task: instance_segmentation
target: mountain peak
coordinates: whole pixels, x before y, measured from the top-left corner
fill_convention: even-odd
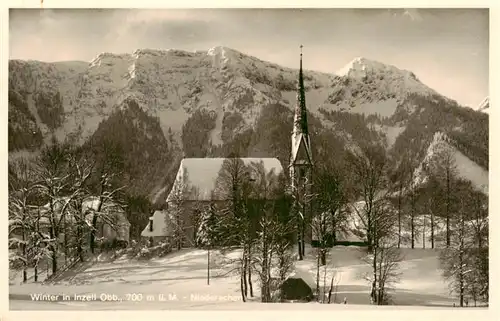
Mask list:
[[[228,47],[220,45],[212,47],[211,48],[207,50],[207,53],[211,55],[212,54],[219,53],[225,51],[234,51],[234,50]]]
[[[364,57],[356,57],[335,73],[339,76],[347,76],[356,78],[365,76],[369,73],[373,73],[398,74],[406,76],[413,79],[418,80],[414,74],[410,71],[402,69],[392,65],[386,64]]]
[[[489,100],[489,96],[488,96],[483,99],[483,100],[479,105],[477,108],[478,111],[482,111],[483,112],[488,113],[490,109],[489,110],[490,105]]]
[[[335,74],[341,77],[345,77],[363,82],[374,82],[381,88],[387,88],[388,91],[394,93],[398,96],[404,96],[410,93],[416,93],[426,95],[432,95],[437,94],[435,91],[424,84],[418,79],[414,73],[408,70],[401,69],[393,65],[383,63],[364,57],[356,57],[342,68],[338,70]]]

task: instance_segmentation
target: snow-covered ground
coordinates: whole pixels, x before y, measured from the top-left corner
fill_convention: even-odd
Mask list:
[[[203,250],[185,249],[162,258],[143,261],[121,259],[113,262],[96,263],[83,271],[75,273],[59,283],[48,285],[31,283],[10,285],[10,310],[44,310],[77,309],[85,310],[132,309],[154,310],[163,309],[251,309],[253,305],[263,306],[256,297],[245,303],[241,301],[238,276],[227,274],[228,268],[222,266],[222,256],[214,252],[211,256],[211,272],[210,285],[207,285],[207,252]],[[436,250],[422,249],[403,249],[404,261],[400,263],[401,279],[393,290],[394,302],[399,305],[432,306],[452,306],[454,300],[449,298],[448,289],[442,279]],[[335,274],[336,293],[334,299],[338,303],[347,298],[348,304],[369,304],[369,285],[363,276],[371,270],[363,260],[363,251],[356,247],[334,247],[331,252],[327,273],[327,278]],[[315,288],[316,273],[314,252],[311,248],[307,248],[305,260],[296,263],[295,273],[302,277]],[[255,294],[259,296],[258,280],[254,275]],[[76,300],[75,295],[88,296],[89,301]],[[53,295],[53,298],[37,299],[37,295]],[[308,304],[294,304],[307,308]],[[69,296],[66,301],[63,295]]]

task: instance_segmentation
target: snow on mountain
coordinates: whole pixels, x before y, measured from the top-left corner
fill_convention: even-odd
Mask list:
[[[159,117],[164,133],[170,128],[175,132],[179,132],[191,113],[197,109],[204,108],[217,114],[217,125],[211,135],[213,144],[221,143],[222,121],[225,112],[239,112],[250,127],[257,118],[262,107],[282,100],[282,91],[294,91],[297,78],[297,70],[286,68],[251,57],[226,47],[215,47],[205,51],[190,52],[179,50],[138,49],[131,54],[100,53],[89,63],[46,63],[15,61],[10,62],[9,81],[11,90],[27,93],[28,105],[35,106],[30,97],[36,92],[60,92],[64,109],[64,125],[56,130],[56,135],[62,137],[75,132],[83,139],[91,135],[103,119],[129,97],[133,97],[143,109],[152,115]],[[305,71],[307,86],[316,88],[325,87],[329,84],[329,75],[316,72]],[[45,129],[45,134],[51,130]]]
[[[426,182],[427,178],[424,169],[433,159],[438,154],[443,151],[449,151],[453,156],[453,163],[456,167],[456,173],[462,178],[471,181],[474,187],[478,190],[488,195],[489,185],[489,180],[488,171],[484,169],[471,160],[453,146],[448,143],[446,135],[440,132],[436,132],[431,143],[427,149],[426,157],[415,171],[415,184],[422,184]]]
[[[19,129],[18,137],[30,137],[31,130],[22,119],[29,119],[33,129],[38,126],[46,142],[54,134],[61,139],[72,137],[82,142],[95,133],[100,123],[108,118],[116,109],[129,108],[128,102],[133,100],[146,114],[157,118],[165,136],[176,146],[176,158],[184,152],[182,128],[197,111],[204,110],[209,112],[211,120],[215,119],[215,127],[210,122],[207,144],[218,145],[231,142],[237,134],[256,127],[262,111],[277,105],[288,107],[291,111],[296,102],[298,70],[267,62],[226,47],[218,46],[211,49],[191,52],[182,50],[138,49],[131,53],[101,53],[89,62],[70,62],[50,63],[14,60],[9,61],[9,94],[9,112],[18,110],[16,117],[9,117],[9,128]],[[356,58],[335,74],[331,74],[305,70],[306,103],[309,111],[322,125],[344,141],[346,149],[355,149],[359,144],[371,139],[386,140],[388,149],[402,150],[406,141],[411,142],[414,133],[426,129],[430,118],[441,117],[437,108],[449,100],[422,83],[409,71],[364,58]],[[479,186],[487,184],[487,172],[455,149],[455,157],[461,173]],[[460,115],[450,112],[446,115],[457,127],[463,126]],[[440,123],[425,133],[427,141],[436,130],[447,132]],[[266,148],[265,133],[255,132],[263,141],[252,142],[260,148]],[[475,141],[468,130],[463,133],[462,142]],[[204,119],[194,121],[190,131],[198,131],[197,125],[203,123]],[[374,138],[369,132],[373,129],[379,132],[381,137]],[[356,114],[381,116],[362,119]],[[477,126],[473,114],[468,126]],[[12,151],[25,148],[26,144],[18,144]],[[428,147],[416,143],[414,149],[424,149]],[[434,141],[426,152],[432,154]],[[339,113],[326,115],[334,110]],[[476,149],[468,149],[475,155]],[[126,117],[133,118],[133,112]],[[34,117],[24,117],[31,113]],[[184,139],[192,139],[188,134]],[[140,144],[150,144],[146,140]],[[484,156],[481,150],[479,158]]]
[[[59,115],[52,115],[44,118],[44,107],[52,107],[59,105],[64,108],[64,112],[69,112],[80,82],[80,74],[85,71],[88,66],[86,62],[73,61],[49,63],[30,60],[31,61],[9,60],[9,92],[16,92],[20,94],[29,111],[36,121],[37,126],[47,142],[49,134],[53,129],[49,121]]]
[[[69,62],[51,63],[11,60],[9,64],[9,90],[20,94],[47,140],[52,132],[60,139],[72,135],[83,141],[95,132],[100,122],[107,118],[115,108],[125,108],[132,97],[146,113],[159,119],[160,125],[165,134],[171,131],[176,141],[180,142],[182,127],[195,111],[205,109],[215,116],[215,127],[209,134],[211,144],[221,145],[224,120],[227,114],[238,114],[242,120],[230,130],[240,132],[254,126],[263,109],[274,104],[280,104],[292,109],[296,102],[297,69],[287,68],[242,53],[227,47],[218,46],[208,50],[191,52],[181,50],[139,49],[131,53],[101,53],[90,62]],[[432,100],[438,97],[448,100],[418,80],[412,72],[361,57],[353,60],[335,74],[330,74],[305,70],[306,102],[310,113],[315,115],[324,125],[337,131],[339,136],[350,136],[338,128],[334,119],[328,119],[321,111],[340,111],[357,114],[374,115],[389,119],[403,106],[409,115],[414,112],[406,102],[409,95],[418,95]],[[406,129],[405,123],[397,121],[395,123],[373,124],[377,130],[384,133],[390,148]],[[58,110],[45,110],[53,105],[59,94],[62,113],[60,124],[46,124],[47,119],[57,114]]]
[[[93,133],[100,122],[115,108],[131,96],[149,113],[159,118],[165,133],[169,128],[178,133],[193,110],[204,108],[217,114],[216,127],[211,134],[211,141],[215,144],[221,144],[222,122],[225,112],[239,112],[245,121],[241,130],[255,123],[262,107],[275,103],[281,103],[291,107],[295,104],[297,70],[270,63],[226,47],[217,46],[206,51],[191,52],[178,50],[139,49],[130,54],[100,53],[89,63],[60,63],[54,64],[11,61],[10,84],[13,89],[49,92],[60,91],[65,114],[63,127],[56,129],[56,135],[62,137],[75,132],[83,139]],[[373,114],[388,117],[394,114],[399,102],[409,93],[436,94],[433,90],[424,85],[410,72],[363,58],[356,58],[338,73],[339,77],[319,72],[305,71],[308,107],[314,114],[321,107],[333,110],[347,110],[354,113]],[[27,97],[28,105],[33,105],[31,97]],[[44,72],[38,72],[42,65]]]
[[[397,67],[361,57],[357,57],[335,73],[336,77],[332,85],[333,91],[331,91],[325,104],[325,108],[333,110],[346,111],[367,115],[378,115],[384,117],[390,117],[395,113],[398,106],[411,94],[416,94],[427,97],[431,97],[435,95],[441,96],[436,91],[423,84],[411,71],[399,69]]]
[[[485,113],[489,114],[490,110],[490,100],[488,95],[482,102],[478,105],[477,110]]]
[[[335,73],[339,76],[347,77],[358,80],[362,80],[370,77],[379,79],[378,83],[382,85],[386,90],[399,95],[404,95],[409,92],[414,93],[419,93],[423,95],[436,94],[438,93],[421,82],[420,82],[414,73],[410,71],[400,69],[394,66],[367,59],[362,57],[357,57]]]

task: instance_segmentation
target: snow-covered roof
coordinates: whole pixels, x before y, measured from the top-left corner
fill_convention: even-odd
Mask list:
[[[90,211],[97,211],[99,204],[99,197],[95,196],[90,196],[83,200],[82,208],[84,212]],[[55,201],[54,206],[56,217],[60,218],[60,212],[65,203],[69,201],[70,197],[61,197]],[[112,208],[112,212],[119,213],[123,213],[123,209],[116,203],[107,201],[105,206],[101,210],[109,212]],[[43,216],[46,212],[50,210],[50,203],[48,203],[39,208],[42,216],[40,220],[42,224],[49,222],[47,217]],[[116,219],[118,219],[120,225],[130,225],[130,224],[125,215],[116,215]],[[92,216],[88,215],[85,218],[87,222],[90,222]],[[69,215],[66,219],[73,220]],[[34,211],[39,209],[33,209]]]
[[[174,184],[170,193],[167,198],[167,202],[174,201],[174,196],[172,191],[181,190],[183,185],[189,190],[196,191],[191,193],[184,193],[181,198],[186,201],[206,201],[214,199],[212,193],[215,189],[217,178],[224,162],[228,158],[184,158],[181,162]],[[246,166],[262,162],[266,172],[274,171],[277,175],[282,173],[283,169],[279,160],[275,158],[240,158]]]
[[[154,212],[153,216],[150,217],[150,221],[141,233],[141,236],[145,237],[149,237],[168,236],[173,235],[174,231],[172,225],[173,224],[168,224],[170,218],[167,211],[160,211],[158,210]],[[154,225],[151,232],[151,222]]]
[[[98,208],[100,203],[99,197],[95,196],[89,196],[83,200],[83,202],[82,206],[84,211],[91,210],[97,211]],[[56,211],[60,210],[66,201],[67,202],[69,199],[69,197],[60,197],[55,201],[54,206]],[[116,203],[107,201],[105,206],[107,207],[105,208],[114,208],[118,209],[120,208],[118,204]],[[48,203],[41,207],[42,210],[49,210],[50,208],[50,203]]]

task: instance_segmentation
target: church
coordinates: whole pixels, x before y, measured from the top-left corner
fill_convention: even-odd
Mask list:
[[[184,207],[196,212],[195,205],[224,201],[223,199],[214,199],[215,182],[226,158],[185,158],[181,162],[172,188],[166,200],[166,209],[159,211],[155,211],[141,235],[153,239],[162,239],[166,237],[172,237],[175,229],[171,203],[181,201]],[[300,57],[300,66],[298,78],[297,101],[294,110],[294,124],[291,137],[292,146],[288,171],[290,179],[290,190],[300,199],[308,193],[309,183],[312,178],[313,159],[308,125],[303,72],[302,65],[302,51]],[[275,158],[240,158],[246,166],[252,163],[262,163],[267,173],[281,174],[284,170],[279,160]],[[186,237],[186,245],[194,244],[197,224],[195,220],[191,219],[192,215],[184,215],[184,233]],[[310,242],[310,231],[307,231],[304,223],[299,237],[303,251],[306,238]],[[305,214],[309,210],[304,207],[298,211]],[[180,189],[184,192],[179,193]]]
[[[180,214],[177,208],[182,207],[182,226],[184,238],[184,246],[193,246],[195,242],[199,215],[200,210],[212,204],[227,201],[225,197],[215,193],[218,178],[225,162],[228,158],[185,158],[181,162],[173,185],[170,192],[167,197],[165,209],[155,211],[153,215],[149,218],[149,222],[140,235],[144,237],[161,240],[167,237],[173,237],[176,231],[176,220],[175,216]],[[277,175],[283,173],[283,168],[279,160],[275,158],[240,158],[244,166],[249,166],[253,164],[262,164],[266,173],[273,173]],[[249,175],[243,179],[251,180],[253,178]]]

